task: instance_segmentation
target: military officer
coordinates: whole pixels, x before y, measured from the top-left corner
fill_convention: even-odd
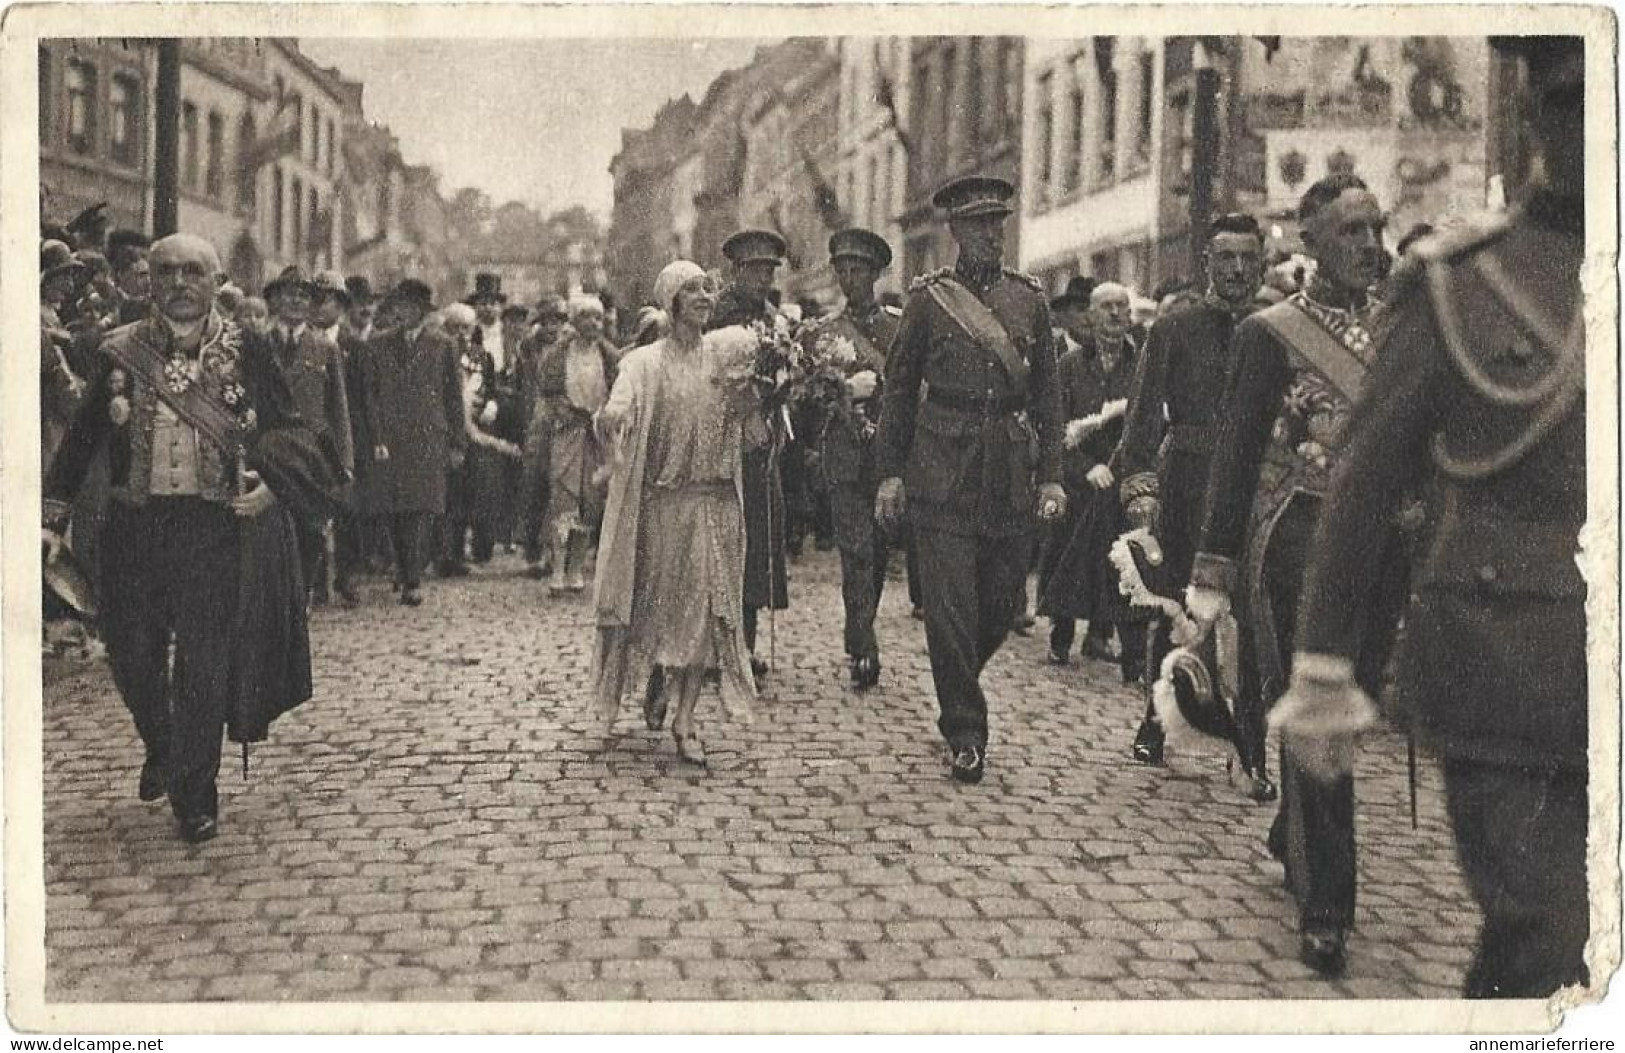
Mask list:
[[[1060,407],[1050,314],[1039,282],[1003,266],[1004,225],[1015,190],[1006,180],[970,175],[939,189],[932,201],[945,215],[959,251],[956,267],[924,275],[913,283],[888,360],[876,454],[880,484],[875,513],[883,526],[894,527],[907,513],[924,571],[922,583],[927,641],[940,713],[938,727],[948,744],[953,778],[974,784],[983,778],[989,736],[986,699],[978,682],[981,671],[1001,645],[1019,610],[1036,514],[1047,522],[1064,515],[1066,497],[1060,483]]]
[[[1347,779],[1354,733],[1373,721],[1375,709],[1353,673],[1361,644],[1358,614],[1374,601],[1370,561],[1406,490],[1432,471],[1443,489],[1437,534],[1416,578],[1393,690],[1399,708],[1442,759],[1448,809],[1464,873],[1485,920],[1465,986],[1467,997],[1545,998],[1563,985],[1586,982],[1587,697],[1586,585],[1576,561],[1587,511],[1584,325],[1580,276],[1584,257],[1584,42],[1578,37],[1491,38],[1494,46],[1527,61],[1545,181],[1517,210],[1462,231],[1422,240],[1396,272],[1393,324],[1354,417],[1310,555],[1290,690],[1273,716],[1293,752],[1319,779]]]
[[[877,486],[872,448],[880,381],[902,311],[876,303],[873,289],[882,271],[892,263],[892,251],[884,239],[871,231],[854,228],[833,233],[828,242],[831,264],[846,300],[841,312],[808,326],[802,339],[815,351],[839,341],[852,346],[845,387],[824,417],[818,440],[820,473],[830,493],[835,538],[841,555],[845,645],[853,686],[865,690],[879,682],[880,657],[874,622],[886,571],[888,548],[883,534],[876,530],[873,516]]]
[[[788,440],[777,417],[769,423],[774,435],[773,443],[745,450],[743,457],[744,512],[746,525],[746,561],[742,623],[753,670],[759,679],[767,672],[767,664],[755,655],[760,609],[782,610],[789,606],[785,543],[787,510],[779,464]],[[721,292],[707,330],[758,323],[772,327],[778,313],[770,299],[776,270],[782,265],[787,248],[784,238],[768,230],[741,230],[728,238],[721,249],[731,265],[732,281]]]
[[[1256,685],[1243,685],[1242,698],[1273,704],[1285,689],[1307,547],[1331,472],[1338,461],[1350,406],[1358,399],[1374,356],[1375,303],[1368,295],[1382,268],[1384,215],[1375,197],[1353,173],[1336,173],[1310,186],[1299,207],[1303,241],[1318,265],[1309,287],[1237,324],[1232,335],[1232,369],[1215,417],[1219,429],[1209,469],[1205,516],[1190,579],[1190,609],[1198,621],[1210,624],[1235,605],[1249,643]],[[1299,908],[1301,959],[1325,977],[1341,975],[1355,906],[1354,786],[1352,776],[1324,786],[1310,780],[1287,756],[1282,766],[1279,810],[1268,845],[1282,860]],[[1369,688],[1380,678],[1399,612],[1393,602],[1406,568],[1398,533],[1385,523],[1366,573],[1383,585],[1373,603],[1361,609],[1360,677]]]

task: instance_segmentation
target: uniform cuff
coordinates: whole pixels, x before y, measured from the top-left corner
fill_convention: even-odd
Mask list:
[[[1238,574],[1235,561],[1229,558],[1204,552],[1196,556],[1192,568],[1190,583],[1193,587],[1217,590],[1227,595],[1234,595]]]
[[[1159,491],[1157,475],[1150,472],[1140,472],[1129,476],[1122,481],[1119,488],[1120,497],[1124,507],[1139,499],[1146,498],[1157,499]]]
[[[66,530],[71,519],[72,505],[66,501],[47,497],[43,502],[42,517],[42,523],[48,529],[59,534]]]

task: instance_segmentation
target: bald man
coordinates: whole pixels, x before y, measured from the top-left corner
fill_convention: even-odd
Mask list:
[[[242,525],[275,509],[279,501],[258,474],[242,466],[242,450],[272,428],[297,428],[288,391],[269,358],[245,350],[240,331],[215,305],[222,271],[215,248],[196,236],[174,235],[156,242],[149,257],[154,314],[110,334],[103,344],[107,365],[85,399],[44,480],[44,522],[47,559],[57,558],[71,503],[96,455],[105,448],[111,465],[112,503],[102,537],[104,572],[103,618],[114,678],[146,749],[137,792],[144,802],[168,796],[183,839],[196,844],[216,836],[218,810],[217,777],[233,679],[233,632],[238,618]],[[167,654],[172,642],[176,651],[172,671]]]

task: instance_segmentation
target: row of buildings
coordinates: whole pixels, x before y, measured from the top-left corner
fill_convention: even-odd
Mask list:
[[[410,274],[429,282],[443,298],[460,296],[477,270],[495,270],[527,300],[545,291],[564,294],[604,288],[602,235],[580,209],[566,209],[545,220],[525,204],[511,203],[471,222],[456,209],[463,193],[445,196],[431,167],[408,163],[393,132],[365,117],[364,85],[313,61],[288,38],[186,38],[181,44],[178,229],[206,237],[218,247],[232,280],[254,289],[290,264],[363,275],[381,289]],[[38,48],[40,173],[43,211],[60,221],[103,201],[114,226],[152,231],[157,133],[157,45],[153,40],[45,39]],[[502,235],[503,223],[518,214],[531,236],[518,243]]]
[[[794,38],[760,50],[748,66],[720,75],[698,103],[686,96],[664,105],[647,129],[627,130],[611,167],[616,194],[609,241],[612,280],[620,302],[644,302],[660,266],[678,254],[714,267],[725,234],[746,225],[777,229],[791,247],[782,287],[787,298],[832,301],[838,296],[824,256],[825,238],[837,225],[858,224],[882,233],[898,253],[882,287],[897,292],[915,274],[952,263],[952,248],[929,202],[935,188],[970,171],[1003,176],[1019,188],[1019,210],[1008,230],[1010,259],[1056,290],[1079,273],[1122,281],[1146,292],[1191,275],[1190,222],[1194,167],[1208,157],[1214,209],[1247,209],[1263,218],[1280,248],[1294,248],[1293,208],[1304,189],[1330,171],[1346,167],[1361,175],[1389,209],[1395,238],[1417,222],[1439,223],[1482,209],[1494,184],[1515,182],[1519,145],[1509,136],[1503,70],[1494,65],[1485,37],[1116,37],[1039,39],[1010,37]],[[1213,138],[1197,143],[1198,84],[1204,69],[1218,82]]]

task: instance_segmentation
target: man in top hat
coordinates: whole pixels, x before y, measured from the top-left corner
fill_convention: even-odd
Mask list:
[[[1251,313],[1263,270],[1264,236],[1256,219],[1242,212],[1219,216],[1210,226],[1205,257],[1207,288],[1201,301],[1157,320],[1150,330],[1129,400],[1123,435],[1112,462],[1128,526],[1150,530],[1161,558],[1155,569],[1156,593],[1178,600],[1187,586],[1198,540],[1209,465],[1217,437],[1216,419],[1231,360],[1231,335],[1237,323]],[[1273,800],[1276,791],[1268,776],[1261,735],[1253,735],[1238,746],[1254,800]],[[1142,763],[1161,764],[1166,736],[1149,701],[1132,748],[1133,757]],[[1154,678],[1172,647],[1168,624],[1159,624],[1149,642],[1148,665]],[[1261,731],[1260,720],[1249,725]]]
[[[1352,420],[1309,557],[1288,693],[1272,716],[1293,755],[1318,779],[1335,785],[1350,778],[1355,735],[1375,720],[1370,684],[1361,680],[1362,612],[1380,603],[1372,562],[1408,491],[1431,480],[1444,510],[1411,596],[1391,695],[1442,762],[1447,807],[1464,875],[1484,920],[1464,989],[1468,998],[1546,998],[1565,985],[1587,982],[1588,678],[1586,584],[1578,562],[1587,510],[1586,357],[1581,274],[1585,261],[1584,39],[1577,37],[1491,37],[1492,48],[1526,62],[1533,105],[1528,111],[1544,181],[1513,211],[1419,243],[1397,271],[1391,325]]]
[[[1335,173],[1317,182],[1304,194],[1299,211],[1304,244],[1318,265],[1309,287],[1239,322],[1232,333],[1229,379],[1217,409],[1201,537],[1191,571],[1188,607],[1199,624],[1211,624],[1232,609],[1244,625],[1256,685],[1244,685],[1241,693],[1271,704],[1284,693],[1307,550],[1326,488],[1338,464],[1351,408],[1361,397],[1375,353],[1376,304],[1368,293],[1383,268],[1385,217],[1374,195],[1351,173]],[[1340,976],[1346,965],[1346,937],[1353,923],[1356,892],[1353,777],[1320,785],[1287,754],[1281,763],[1281,803],[1268,845],[1283,862],[1299,907],[1300,959],[1323,976]],[[1360,682],[1373,692],[1380,680],[1399,614],[1407,562],[1397,531],[1385,523],[1366,554],[1376,600],[1360,609],[1361,644],[1357,665]]]
[[[324,291],[297,266],[290,266],[265,288],[265,297],[275,319],[272,328],[261,338],[282,370],[300,413],[330,455],[335,471],[347,482],[353,480],[355,462],[349,398],[343,356],[337,343],[311,320],[319,300],[332,294],[332,288]],[[321,537],[300,537],[307,583],[317,604],[325,603],[328,596],[325,527]]]
[[[1058,358],[1072,350],[1089,346],[1092,341],[1091,318],[1091,295],[1097,283],[1092,276],[1075,276],[1069,279],[1062,294],[1050,301],[1052,320],[1057,328],[1056,352]]]
[[[445,513],[448,473],[461,464],[466,443],[461,368],[455,342],[441,329],[428,323],[434,307],[431,289],[418,279],[404,279],[383,299],[378,312],[391,326],[373,334],[362,355],[361,377],[373,458],[360,488],[362,509],[387,520],[396,562],[396,582],[403,606],[421,605],[420,582],[428,551],[431,520]]]
[[[475,289],[463,302],[475,309],[477,326],[481,332],[480,342],[486,353],[490,355],[498,373],[511,372],[513,367],[503,335],[501,313],[509,298],[501,289],[501,276],[495,273],[482,272],[475,274]]]
[[[854,228],[832,234],[828,243],[831,265],[846,301],[839,313],[808,324],[801,338],[819,358],[844,360],[845,386],[827,408],[818,436],[819,468],[830,496],[835,538],[841,555],[845,647],[853,685],[864,690],[877,684],[880,673],[880,651],[873,626],[886,572],[888,549],[884,536],[876,529],[873,516],[878,484],[872,446],[879,410],[879,396],[886,355],[897,332],[901,310],[879,306],[874,297],[874,286],[893,257],[886,240],[871,231]]]
[[[742,620],[747,647],[752,651],[751,666],[759,678],[768,670],[765,662],[755,656],[760,609],[780,610],[789,607],[786,559],[787,511],[780,464],[788,439],[778,415],[767,423],[774,440],[770,444],[745,450],[743,457],[744,512],[746,524],[746,561]],[[775,271],[782,265],[787,248],[783,237],[768,230],[742,230],[726,239],[721,250],[731,265],[731,281],[722,291],[707,328],[711,330],[737,325],[776,325],[777,312],[772,300]]]
[[[78,213],[66,226],[66,231],[73,238],[73,248],[104,252],[110,220],[107,215],[108,202],[100,202]]]
[[[978,678],[1012,626],[1023,591],[1035,518],[1050,522],[1064,514],[1067,499],[1060,483],[1061,420],[1050,314],[1039,282],[1003,266],[1004,225],[1015,189],[1002,179],[972,176],[946,184],[932,200],[945,215],[960,252],[955,267],[923,275],[914,282],[890,353],[877,444],[877,519],[889,529],[908,517],[924,572],[922,583],[927,641],[940,712],[938,727],[949,746],[952,776],[965,784],[982,780],[989,737],[987,706]]]

